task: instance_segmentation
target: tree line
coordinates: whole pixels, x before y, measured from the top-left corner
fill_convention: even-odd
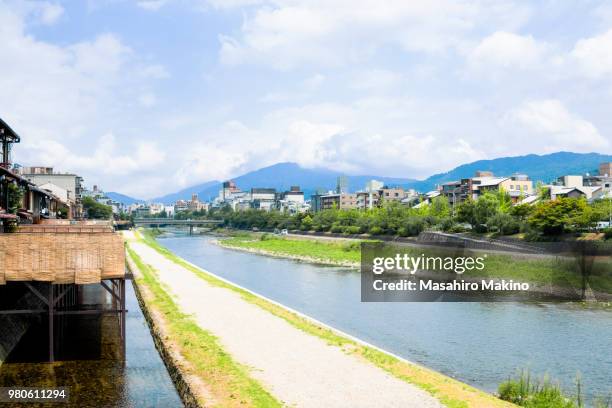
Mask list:
[[[612,209],[610,199],[597,200],[589,204],[585,198],[560,198],[553,200],[542,200],[534,205],[513,205],[509,195],[505,191],[495,192],[486,192],[478,200],[467,199],[453,208],[445,197],[441,196],[435,198],[427,205],[411,208],[394,201],[388,201],[373,209],[363,210],[352,209],[348,210],[331,209],[314,213],[309,212],[292,215],[284,212],[255,210],[233,211],[228,207],[211,210],[207,216],[211,218],[223,218],[227,227],[246,229],[254,228],[271,230],[276,229],[287,229],[352,234],[391,235],[404,237],[415,236],[427,228],[449,232],[462,232],[491,233],[495,235],[508,235],[523,233],[526,239],[533,240],[546,239],[568,233],[589,231],[596,227],[598,221],[608,221]],[[612,237],[612,230],[608,228],[605,232],[607,237]]]

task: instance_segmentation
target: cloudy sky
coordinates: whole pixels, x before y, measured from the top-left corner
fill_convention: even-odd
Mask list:
[[[478,159],[560,151],[612,153],[612,4],[594,1],[525,1],[387,0],[118,0],[26,1],[0,0],[0,114],[23,138],[15,149],[14,160],[23,165],[48,165],[82,174],[89,186],[96,183],[107,189],[147,198],[204,181],[229,178],[279,161],[295,161],[307,167],[327,167],[350,173],[421,178]]]

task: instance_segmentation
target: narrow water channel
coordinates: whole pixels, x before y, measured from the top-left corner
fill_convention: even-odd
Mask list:
[[[102,316],[75,316],[61,323],[62,341],[56,355],[60,361],[51,364],[44,362],[47,358],[47,346],[46,327],[42,324],[32,326],[4,364],[0,365],[0,387],[47,387],[64,386],[70,388],[70,400],[68,404],[52,404],[64,407],[111,407],[116,408],[139,407],[183,407],[182,403],[167,372],[166,368],[157,351],[130,281],[126,286],[126,304],[128,311],[126,321],[126,362],[120,360],[120,343],[117,317],[108,315]],[[94,299],[107,298],[99,285],[86,285],[86,295]],[[48,407],[48,405],[30,403],[22,405],[29,407]]]
[[[612,392],[612,311],[587,309],[577,306],[558,304],[485,303],[360,303],[360,275],[349,269],[321,266],[224,249],[211,243],[211,236],[188,237],[177,235],[168,235],[159,239],[160,243],[180,256],[207,270],[384,349],[490,392],[496,391],[498,384],[514,374],[517,369],[528,368],[535,374],[547,373],[560,381],[569,392],[574,392],[574,380],[579,372],[588,396],[603,395]]]

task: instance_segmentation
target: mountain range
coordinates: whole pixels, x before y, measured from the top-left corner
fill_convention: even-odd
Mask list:
[[[535,182],[540,181],[549,182],[562,175],[573,174],[596,173],[600,163],[612,161],[612,155],[604,155],[596,153],[586,153],[558,152],[545,155],[532,154],[523,156],[507,157],[477,161],[459,166],[447,172],[433,175],[423,180],[404,178],[388,177],[377,175],[347,175],[348,186],[350,191],[362,190],[368,180],[375,179],[383,182],[387,185],[413,188],[419,191],[428,191],[443,183],[473,176],[477,170],[490,171],[496,175],[507,176],[517,173],[527,174]],[[304,168],[295,163],[279,163],[232,178],[238,187],[245,191],[253,187],[267,187],[282,191],[288,190],[292,185],[299,185],[307,198],[318,189],[329,190],[335,189],[338,177],[344,173],[328,169],[312,169]],[[209,200],[217,196],[222,184],[220,181],[210,181],[183,189],[177,192],[154,198],[148,201],[169,204],[181,199],[187,200],[196,192],[201,200]],[[110,192],[108,196],[125,204],[130,204],[144,201],[118,193]]]

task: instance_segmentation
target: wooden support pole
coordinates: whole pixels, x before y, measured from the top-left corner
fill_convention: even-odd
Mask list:
[[[48,338],[49,346],[49,362],[54,362],[54,309],[55,305],[54,304],[53,283],[49,283],[48,302],[48,324],[49,328],[48,332],[49,340]]]
[[[120,293],[121,301],[121,328],[122,350],[123,360],[125,363],[126,357],[126,299],[126,293],[125,286],[126,282],[125,279],[120,279],[119,283],[121,290],[121,295]]]

